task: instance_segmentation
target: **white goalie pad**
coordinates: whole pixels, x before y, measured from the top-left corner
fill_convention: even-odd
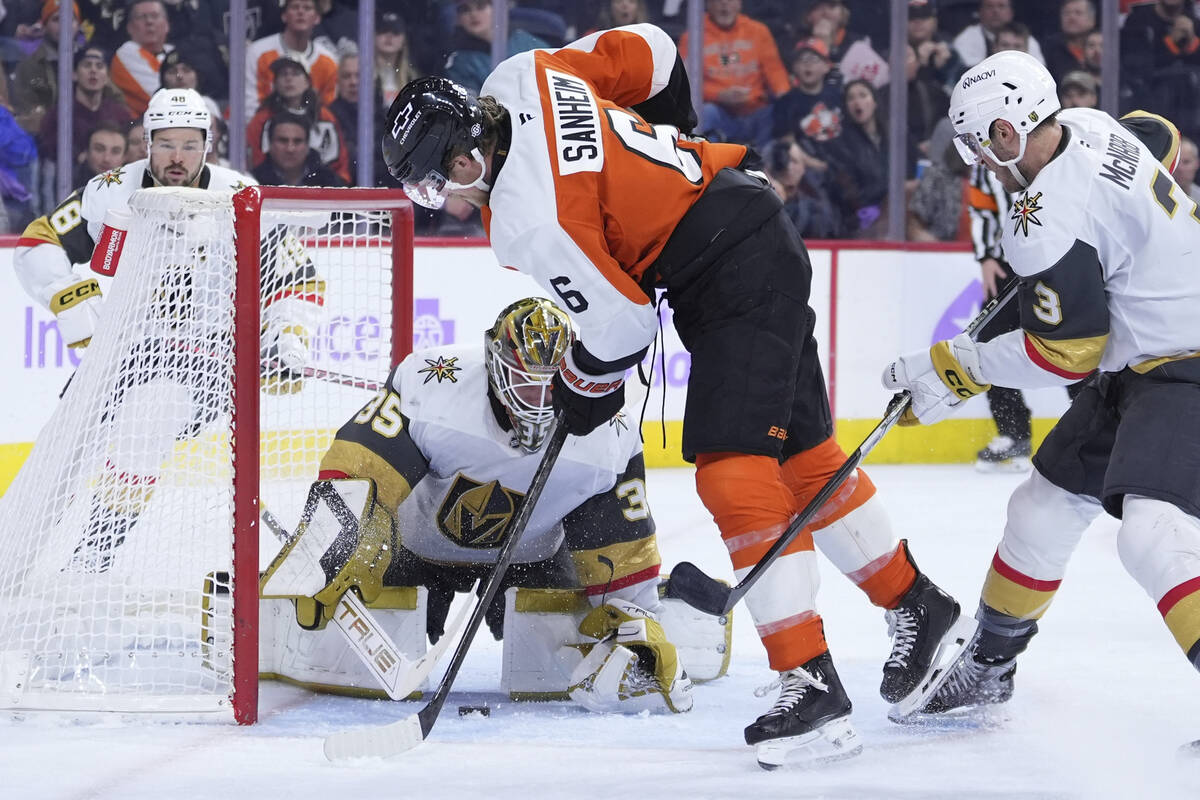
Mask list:
[[[506,592],[501,690],[515,700],[548,700],[567,699],[571,676],[595,641],[580,634],[577,627],[592,607],[583,593],[575,590],[512,588]],[[703,682],[722,677],[728,669],[732,631],[732,614],[717,618],[702,613],[675,599],[664,598],[659,612],[660,622],[669,641],[676,646],[679,659],[692,682]]]
[[[260,604],[260,677],[286,681],[312,690],[387,700],[387,693],[380,687],[379,680],[346,643],[344,636],[331,624],[320,630],[308,630],[298,625],[294,602],[284,599],[261,599]],[[427,590],[423,587],[386,588],[376,601],[368,605],[375,622],[389,635],[406,661],[415,661],[426,653],[426,614]],[[427,677],[411,696],[415,698],[431,687]]]

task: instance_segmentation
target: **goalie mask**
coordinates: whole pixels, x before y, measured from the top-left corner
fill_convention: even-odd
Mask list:
[[[450,190],[466,188],[450,181],[448,175],[449,155],[456,151],[467,151],[482,167],[485,163],[478,144],[483,132],[483,116],[478,106],[463,87],[446,78],[428,77],[412,81],[402,89],[388,111],[382,143],[383,156],[389,170],[413,202],[431,209],[441,208]],[[471,186],[487,190],[491,188],[483,179],[486,168]]]
[[[540,449],[553,419],[551,380],[574,338],[571,322],[565,313],[550,301],[543,298],[526,298],[510,305],[501,312],[492,328],[485,332],[485,354],[490,390],[503,408],[512,426],[515,442],[527,452],[534,452]]]

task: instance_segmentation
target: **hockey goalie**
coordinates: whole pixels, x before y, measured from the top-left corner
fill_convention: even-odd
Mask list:
[[[261,649],[264,670],[309,686],[372,695],[373,682],[326,623],[344,591],[358,592],[407,656],[416,657],[453,630],[446,622],[453,598],[487,576],[536,467],[552,421],[551,378],[574,336],[569,318],[548,299],[526,298],[504,308],[484,337],[484,348],[455,346],[415,352],[394,369],[382,390],[341,428],[325,456],[296,533],[271,564],[262,580]],[[686,712],[692,707],[692,680],[719,677],[728,664],[728,619],[715,620],[659,598],[660,558],[646,495],[640,435],[619,415],[587,436],[568,438],[485,619],[495,638],[504,640],[502,690],[520,699],[570,697],[591,710]]]

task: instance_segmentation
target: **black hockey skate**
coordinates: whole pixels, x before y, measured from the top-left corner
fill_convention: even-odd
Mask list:
[[[773,770],[787,763],[798,764],[820,763],[848,758],[859,754],[863,747],[849,719],[852,705],[835,670],[830,654],[826,652],[795,669],[782,672],[776,681],[755,694],[762,696],[778,685],[781,693],[772,708],[745,729],[745,743],[755,746],[758,762],[764,769]]]
[[[1016,669],[1015,660],[993,661],[968,652],[951,669],[946,679],[921,710],[922,714],[943,714],[951,711],[1007,702],[1012,696],[1014,688],[1013,680]]]
[[[976,469],[982,472],[1028,472],[1031,468],[1031,455],[1032,451],[1031,440],[1027,438],[1015,440],[1009,436],[999,435],[991,440],[988,445],[977,453]]]
[[[893,713],[903,716],[920,707],[936,688],[944,672],[968,645],[976,629],[975,620],[961,616],[959,604],[918,570],[916,580],[895,608],[885,612],[893,642],[891,655],[884,665],[880,694],[886,701],[900,706]],[[907,556],[907,542],[903,544]]]

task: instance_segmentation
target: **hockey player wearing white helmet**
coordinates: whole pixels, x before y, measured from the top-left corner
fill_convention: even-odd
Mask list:
[[[105,246],[120,239],[114,233],[128,228],[130,195],[139,188],[172,187],[184,191],[235,191],[255,182],[248,175],[204,162],[210,143],[211,115],[199,94],[191,89],[160,89],[151,99],[143,120],[149,156],[97,175],[61,202],[54,210],[28,224],[14,253],[14,269],[29,297],[54,313],[62,342],[73,348],[86,348],[101,321],[105,293],[118,272],[120,249]],[[147,451],[169,453],[176,440],[195,436],[227,406],[229,397],[214,397],[177,380],[178,376],[222,369],[224,365],[207,363],[203,354],[166,356],[159,354],[162,342],[151,338],[124,355],[128,362],[151,360],[157,368],[137,372],[139,378],[118,382],[111,399],[111,422],[154,439]],[[297,372],[308,359],[308,331],[316,329],[323,289],[312,263],[293,237],[263,237],[282,244],[265,246],[261,263],[274,274],[264,274],[262,286],[272,299],[264,302],[264,363],[279,364],[271,374],[276,386],[291,390],[298,388]],[[96,572],[107,571],[117,548],[150,499],[159,461],[150,458],[139,464],[115,463],[116,458],[96,480],[89,523],[67,569]],[[148,410],[159,407],[164,380],[191,395],[191,418],[147,423]],[[192,249],[190,258],[203,259],[204,246]]]
[[[1014,491],[1008,507],[1008,520],[981,592],[979,630],[922,711],[934,713],[1006,701],[1012,694],[1016,657],[1026,649],[1065,575],[1068,559],[1091,521],[1103,511],[1122,520],[1116,545],[1124,566],[1149,595],[1187,659],[1200,670],[1200,458],[1200,293],[1200,281],[1193,264],[1200,247],[1200,210],[1170,176],[1179,150],[1179,133],[1167,119],[1137,111],[1119,120],[1092,108],[1059,109],[1055,84],[1045,68],[1024,53],[1004,52],[988,58],[962,76],[953,92],[950,113],[960,151],[969,163],[981,163],[1017,194],[1004,223],[1001,246],[1019,281],[1020,328],[980,344],[963,335],[900,358],[884,370],[886,387],[912,391],[914,415],[925,425],[940,420],[991,384],[1016,388],[1062,385],[1091,377],[1036,453],[1030,478]]]

